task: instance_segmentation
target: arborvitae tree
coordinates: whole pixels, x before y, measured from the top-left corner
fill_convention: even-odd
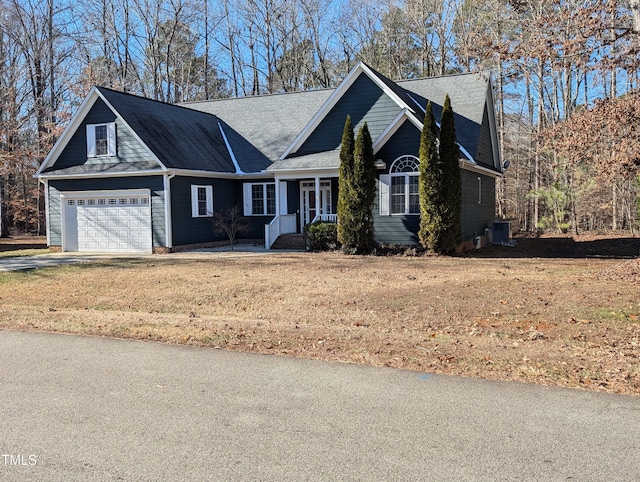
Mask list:
[[[419,154],[420,164],[419,183],[420,217],[420,226],[418,235],[420,243],[430,252],[439,252],[441,248],[442,230],[442,180],[437,142],[437,129],[430,100],[427,105],[421,134]]]
[[[376,175],[375,160],[373,150],[373,144],[366,121],[359,130],[354,149],[354,165],[352,181],[354,210],[353,208],[354,220],[353,228],[355,236],[355,245],[343,248],[358,254],[366,254],[371,252],[374,247],[373,214],[372,210],[375,197],[376,187],[375,183]]]
[[[353,211],[353,185],[352,181],[354,168],[354,134],[350,116],[348,115],[345,122],[342,138],[340,158],[338,197],[337,211],[338,219],[338,240],[344,248],[355,245],[355,239],[353,231],[354,218]]]
[[[442,198],[443,230],[442,243],[440,248],[443,253],[452,253],[461,242],[461,210],[462,200],[461,177],[459,164],[460,158],[459,148],[456,139],[454,119],[454,113],[451,106],[449,95],[447,94],[444,104],[441,117],[439,155],[442,172]]]

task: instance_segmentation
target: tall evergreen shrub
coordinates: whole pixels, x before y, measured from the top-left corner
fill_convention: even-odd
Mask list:
[[[353,230],[354,219],[353,208],[353,200],[354,195],[353,190],[354,152],[354,135],[352,123],[350,116],[348,114],[344,126],[341,145],[337,210],[338,220],[338,240],[343,246],[353,246],[355,243],[355,236]]]
[[[427,105],[420,139],[419,158],[420,162],[419,175],[420,225],[418,234],[419,240],[423,247],[431,252],[439,252],[442,241],[442,177],[440,169],[439,155],[437,143],[437,128],[430,100]]]
[[[359,131],[355,142],[354,155],[354,165],[352,181],[353,191],[353,213],[354,245],[346,248],[358,254],[366,254],[371,252],[374,247],[373,214],[372,210],[375,197],[376,187],[375,183],[376,173],[373,145],[366,121]]]
[[[439,154],[442,170],[442,212],[443,232],[440,250],[445,253],[452,253],[461,242],[461,212],[462,200],[461,177],[459,164],[460,156],[459,147],[456,141],[454,114],[448,93],[444,103],[441,118]]]

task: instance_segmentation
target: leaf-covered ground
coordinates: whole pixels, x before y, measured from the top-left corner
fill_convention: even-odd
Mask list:
[[[256,256],[205,254],[178,254],[86,264],[0,275],[0,328],[74,333],[131,338],[426,371],[640,394],[640,288],[637,276],[637,239],[521,239],[516,248],[493,248],[461,257],[347,256],[337,253],[285,253]]]

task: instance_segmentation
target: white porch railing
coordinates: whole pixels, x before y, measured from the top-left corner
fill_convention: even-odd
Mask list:
[[[337,214],[318,214],[313,218],[312,223],[319,221],[337,223]]]
[[[297,233],[297,223],[296,214],[288,214],[286,215],[276,215],[270,223],[265,225],[265,248],[270,249],[273,244],[280,235]]]

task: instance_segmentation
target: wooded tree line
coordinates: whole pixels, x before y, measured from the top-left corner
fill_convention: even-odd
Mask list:
[[[3,227],[42,233],[44,203],[33,174],[88,90],[97,84],[167,102],[176,102],[334,87],[360,59],[394,80],[461,72],[491,71],[494,79],[502,157],[512,162],[504,179],[498,182],[498,207],[500,216],[517,219],[523,229],[631,229],[638,221],[638,129],[639,17],[637,0],[170,0],[0,0],[0,187]]]

